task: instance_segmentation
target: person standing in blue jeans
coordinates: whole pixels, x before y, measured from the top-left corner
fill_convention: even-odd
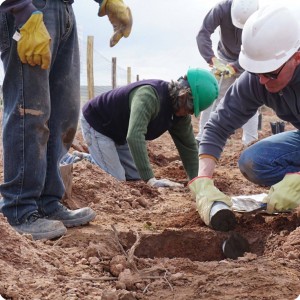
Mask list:
[[[75,19],[72,8],[73,0],[5,0],[0,7],[0,50],[5,72],[3,87],[4,110],[3,117],[4,182],[0,187],[4,203],[2,211],[11,226],[18,232],[22,234],[31,234],[34,239],[51,239],[63,235],[66,231],[66,227],[70,227],[83,225],[93,220],[97,214],[90,208],[86,207],[71,211],[60,203],[65,190],[59,168],[59,161],[70,147],[76,132],[80,107],[80,81],[78,39]],[[102,15],[108,15],[115,23],[117,18],[107,7]],[[123,3],[119,0],[122,10],[127,9]],[[120,39],[123,35],[119,34],[116,38]],[[129,34],[128,29],[124,36]],[[105,6],[109,4],[107,0]]]
[[[204,222],[212,227],[210,216],[211,209],[216,202],[222,202],[226,207],[226,218],[222,218],[218,230],[226,231],[233,229],[234,214],[230,210],[232,203],[231,198],[223,193],[214,186],[212,176],[228,137],[238,128],[254,115],[260,106],[265,105],[273,109],[279,118],[292,124],[297,130],[284,132],[262,139],[242,152],[238,163],[242,174],[250,181],[256,184],[271,187],[264,201],[268,213],[289,211],[300,205],[300,63],[300,25],[298,21],[298,16],[293,5],[287,7],[278,3],[264,6],[253,13],[245,23],[242,36],[242,48],[239,58],[240,65],[246,70],[232,85],[224,97],[223,101],[212,115],[205,128],[199,148],[199,165],[198,176],[189,183],[189,187],[196,199],[197,209]]]

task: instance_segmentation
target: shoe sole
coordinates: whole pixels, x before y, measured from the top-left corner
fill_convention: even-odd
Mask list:
[[[67,230],[67,228],[63,227],[54,231],[43,233],[34,233],[17,230],[19,229],[12,226],[15,231],[22,235],[31,235],[33,239],[34,240],[38,240],[45,239],[49,240],[53,239],[58,238],[66,234]]]
[[[64,225],[64,226],[68,228],[80,226],[85,225],[94,220],[96,216],[96,214],[97,213],[93,212],[92,213],[88,215],[81,218],[80,218],[73,220],[58,220],[61,221]]]

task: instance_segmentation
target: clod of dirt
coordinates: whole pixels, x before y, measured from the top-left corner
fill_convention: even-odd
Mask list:
[[[126,269],[127,264],[125,256],[120,255],[116,255],[118,256],[113,257],[111,261],[110,262],[110,271],[113,276],[119,276],[120,273]]]
[[[239,234],[235,232],[232,232],[227,240],[224,241],[222,248],[223,248],[223,252],[226,257],[226,258],[235,259],[244,255],[245,252],[249,252],[250,248],[248,241],[243,237]]]
[[[121,283],[125,284],[127,290],[134,290],[135,288],[135,284],[142,281],[139,275],[137,274],[133,274],[130,269],[126,269],[120,273],[118,277],[118,281]]]
[[[106,290],[104,290],[102,294],[101,300],[117,300],[119,299],[118,295],[116,291]]]

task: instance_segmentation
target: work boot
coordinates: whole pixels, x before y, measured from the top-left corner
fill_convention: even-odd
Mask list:
[[[32,235],[33,240],[48,239],[52,239],[57,238],[65,234],[67,231],[66,227],[64,226],[62,222],[53,220],[48,220],[41,217],[38,213],[39,212],[35,212],[29,216],[22,224],[13,226],[11,227],[21,234],[27,234]]]
[[[48,220],[56,220],[60,221],[67,227],[73,227],[77,226],[84,225],[95,219],[96,215],[95,211],[88,207],[86,207],[74,210],[70,210],[64,206],[60,203],[59,204],[59,208],[53,213],[47,216]]]
[[[285,122],[283,121],[281,122],[277,122],[279,127],[279,132],[284,132],[285,130]]]
[[[277,123],[278,122],[270,122],[271,130],[271,131],[273,135],[279,133],[279,129]]]

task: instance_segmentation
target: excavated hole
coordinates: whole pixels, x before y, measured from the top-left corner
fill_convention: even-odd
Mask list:
[[[230,232],[218,232],[205,228],[201,228],[201,230],[185,229],[171,230],[173,229],[167,229],[162,232],[158,233],[140,234],[141,240],[134,253],[136,257],[145,258],[187,258],[193,261],[218,261],[226,258],[222,250],[223,243],[229,236]],[[269,247],[273,245],[270,239],[275,236],[279,236],[283,234],[287,235],[299,226],[299,219],[294,216],[281,217],[269,219],[262,216],[251,217],[247,216],[242,216],[240,223],[235,231],[248,241],[250,252],[260,256],[266,252],[270,251]],[[136,240],[136,235],[132,232],[121,232],[120,237],[121,243],[126,250],[130,249]]]
[[[145,258],[188,258],[193,261],[212,261],[225,259],[222,250],[223,241],[227,238],[228,234],[224,233],[219,233],[212,231],[200,232],[189,230],[166,230],[161,233],[142,234],[140,243],[134,253],[136,257]],[[122,232],[121,242],[126,249],[129,249],[135,241],[135,237],[132,232],[126,233]]]

